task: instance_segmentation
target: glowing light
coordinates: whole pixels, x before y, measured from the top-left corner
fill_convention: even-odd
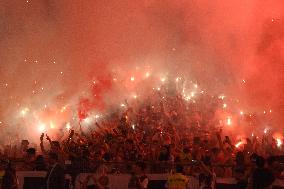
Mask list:
[[[244,83],[246,83],[246,80],[244,79],[241,81]]]
[[[98,115],[93,116],[96,118],[94,119],[99,119],[101,116],[97,114]]]
[[[45,110],[47,107],[46,103],[44,106]]]
[[[113,78],[113,81],[117,81],[117,78]]]
[[[45,126],[46,128],[45,124],[39,124],[38,127],[39,132],[41,132],[41,133],[45,131]]]
[[[218,98],[223,100],[225,97],[224,95],[219,95],[219,97]]]
[[[223,106],[223,108],[227,108],[227,104],[224,103]]]
[[[122,103],[120,106],[123,107],[127,106],[126,105]]]
[[[228,126],[229,124],[229,126],[232,125],[232,118],[230,117],[228,117],[226,122]]]
[[[66,129],[69,130],[71,129],[71,125],[68,121],[68,123],[66,123]]]
[[[135,79],[136,78],[132,76],[130,79],[132,80],[130,81],[134,81]]]
[[[187,101],[191,100],[191,97],[190,96],[186,96],[185,99]]]
[[[62,113],[66,111],[67,107],[67,105],[65,106],[63,106],[60,111]]]
[[[165,76],[164,78],[163,76],[160,80],[162,81],[160,82],[165,82],[166,80]]]
[[[235,143],[235,147],[238,148],[243,144],[243,141],[239,141],[236,145]]]
[[[89,117],[88,117],[84,119],[83,122],[83,123],[87,124],[87,125],[92,123],[92,119]]]
[[[50,128],[53,129],[56,127],[54,123],[52,122],[54,121],[50,121]]]
[[[5,87],[8,87],[8,83],[7,84],[6,82]]]
[[[63,74],[62,70],[60,73],[61,74]]]
[[[195,96],[195,93],[193,92],[190,93],[192,98],[193,97]]]
[[[263,134],[267,134],[269,129],[267,128],[265,128],[263,132],[265,133]]]
[[[150,73],[148,72],[146,72],[145,76],[147,79],[150,75]]]
[[[240,115],[243,115],[245,113],[242,111],[240,111]]]
[[[282,145],[282,140],[280,138],[276,138],[276,144],[279,149]]]
[[[272,113],[272,110],[270,108],[269,112]]]
[[[53,60],[53,64],[56,64],[55,60],[54,62]]]
[[[29,108],[25,108],[20,111],[22,112],[20,112],[22,116],[24,116],[29,112]]]
[[[0,124],[2,124],[2,121],[0,121]]]
[[[264,114],[266,114],[266,111],[263,111]]]
[[[252,133],[251,136],[254,137],[254,133]]]
[[[133,98],[136,99],[137,99],[137,95],[133,95]]]
[[[44,90],[43,86],[41,89],[42,90]]]
[[[196,84],[194,84],[194,88],[198,88],[198,85]]]
[[[36,63],[38,63],[38,60],[33,61]]]
[[[274,19],[271,19],[272,22],[274,22]]]
[[[180,76],[179,78],[178,76],[175,81],[178,82],[181,80]]]
[[[135,126],[136,125],[132,124],[132,129],[135,130]]]
[[[160,91],[160,87],[158,87],[157,90]]]

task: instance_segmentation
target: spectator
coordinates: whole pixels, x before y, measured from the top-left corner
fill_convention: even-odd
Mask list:
[[[49,165],[49,169],[46,178],[46,188],[49,189],[64,189],[65,187],[65,182],[64,171],[60,164],[58,162],[58,155],[54,153],[49,153],[48,156]]]
[[[274,176],[271,171],[268,170],[270,169],[265,168],[265,160],[263,157],[259,156],[256,159],[256,168],[252,173],[248,188],[249,189],[268,189],[272,188],[272,183],[273,183],[275,179]]]
[[[2,189],[18,189],[18,183],[16,175],[16,171],[15,170],[12,166],[10,162],[9,162],[5,170],[5,171],[2,181]]]
[[[176,172],[168,177],[167,184],[166,182],[166,187],[169,189],[177,189],[175,188],[182,189],[186,189],[188,185],[189,180],[187,176],[183,175],[183,167],[181,165],[177,165],[176,168]]]

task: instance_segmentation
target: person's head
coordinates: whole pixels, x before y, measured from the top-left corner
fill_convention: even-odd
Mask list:
[[[26,156],[25,157],[26,161],[33,161],[34,160],[36,155],[36,151],[35,148],[28,148],[26,151]]]
[[[27,140],[22,140],[21,144],[21,148],[25,150],[28,149],[29,143],[29,141]]]
[[[235,160],[238,165],[240,165],[244,164],[245,160],[245,157],[243,152],[240,151],[236,153],[236,160]]]
[[[181,165],[176,165],[176,173],[183,173],[183,166]]]
[[[264,168],[265,164],[265,160],[262,156],[258,156],[256,159],[256,166],[259,168]]]
[[[50,165],[52,165],[58,162],[58,155],[56,153],[50,152],[48,155],[48,160]]]
[[[145,163],[141,162],[136,162],[134,166],[133,167],[133,171],[138,174],[139,174],[144,171],[145,171],[146,167]]]

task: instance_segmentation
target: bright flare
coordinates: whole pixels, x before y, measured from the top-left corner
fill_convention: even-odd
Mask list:
[[[22,116],[24,116],[30,111],[29,108],[26,108],[22,109],[20,113],[21,113]]]
[[[165,76],[164,78],[163,76],[160,80],[163,82],[167,81],[166,80]]]
[[[227,125],[230,125],[228,126],[232,125],[232,121],[231,117],[228,117],[227,120]]]
[[[237,148],[239,148],[243,143],[243,141],[238,142],[235,146]]]
[[[66,129],[69,130],[71,129],[71,126],[69,122],[67,123],[66,124]]]
[[[132,80],[130,81],[134,81],[135,79],[136,78],[132,76],[130,79]]]
[[[276,144],[279,149],[282,145],[282,140],[279,138],[276,139]]]
[[[38,129],[40,133],[43,133],[45,130],[45,124],[39,124]]]

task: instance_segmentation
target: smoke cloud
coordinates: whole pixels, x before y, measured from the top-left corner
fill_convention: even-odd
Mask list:
[[[124,83],[124,87],[117,87],[113,81],[113,77],[130,77],[140,71],[150,70],[159,75],[167,72],[175,76],[183,75],[198,81],[203,88],[212,93],[221,94],[240,100],[241,106],[248,111],[259,112],[272,110],[275,125],[279,126],[283,123],[284,103],[284,21],[283,0],[260,1],[256,0],[240,1],[212,0],[125,0],[119,1],[113,0],[103,1],[41,0],[1,0],[0,5],[0,76],[1,87],[0,114],[1,127],[13,133],[21,124],[34,125],[36,121],[33,114],[33,121],[27,122],[21,118],[21,109],[29,107],[29,113],[36,112],[43,112],[49,117],[57,117],[57,124],[63,124],[67,118],[74,117],[74,111],[84,103],[88,104],[87,110],[82,110],[81,114],[95,107],[101,109],[123,98],[122,94],[131,91],[131,87],[124,81],[117,81]],[[64,115],[57,116],[56,112],[66,105],[66,111]],[[97,95],[98,99],[94,100],[93,95]],[[94,88],[94,82],[100,83]]]

